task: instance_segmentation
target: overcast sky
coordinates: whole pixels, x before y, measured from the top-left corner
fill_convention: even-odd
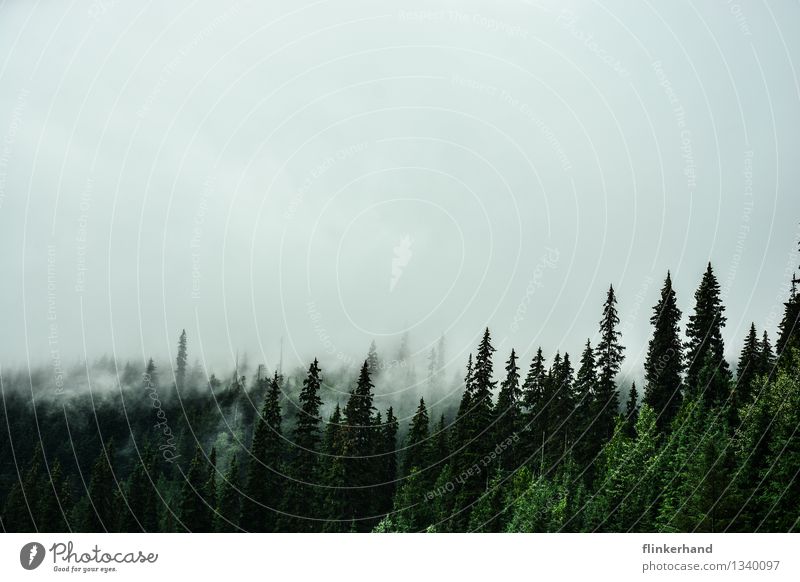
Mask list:
[[[594,336],[609,283],[617,288],[629,370],[641,370],[650,313],[667,269],[671,270],[685,315],[707,260],[716,267],[729,315],[725,336],[732,359],[751,321],[774,334],[800,237],[800,84],[798,76],[800,5],[796,2],[701,2],[399,1],[135,2],[123,0],[48,2],[8,0],[0,4],[0,361],[4,367],[51,362],[51,351],[66,363],[113,353],[122,358],[172,358],[181,327],[189,334],[191,357],[224,366],[238,351],[274,366],[284,337],[286,365],[363,356],[372,338],[387,356],[408,329],[413,350],[424,354],[443,332],[448,336],[448,359],[460,367],[488,324],[503,357],[513,345],[528,359],[537,345],[578,354],[586,338]]]

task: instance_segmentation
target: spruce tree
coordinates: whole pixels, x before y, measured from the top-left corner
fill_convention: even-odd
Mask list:
[[[492,353],[496,350],[491,344],[491,334],[487,327],[480,343],[470,376],[471,380],[466,389],[469,394],[467,398],[469,408],[463,416],[464,430],[462,448],[456,459],[456,472],[467,475],[456,496],[457,514],[454,518],[454,527],[462,529],[467,528],[471,507],[484,489],[488,480],[485,468],[481,468],[480,461],[488,451],[494,448],[494,443],[487,442],[487,436],[491,435],[493,416],[492,392],[496,383],[493,379]]]
[[[502,468],[506,470],[512,470],[518,467],[518,462],[515,438],[522,427],[521,420],[521,400],[522,392],[520,386],[520,377],[515,350],[513,348],[505,367],[506,375],[501,385],[495,412],[495,444],[504,443],[510,439],[508,445],[499,461]]]
[[[737,370],[737,377],[734,390],[735,405],[740,406],[750,400],[752,392],[754,380],[761,372],[762,359],[761,350],[761,345],[757,335],[754,323],[751,323],[750,329],[745,341],[741,352]]]
[[[373,403],[374,399],[373,388],[366,360],[361,369],[355,389],[351,391],[345,410],[346,431],[345,444],[346,457],[344,463],[346,482],[349,488],[349,509],[352,526],[358,531],[370,531],[377,522],[376,518],[379,512],[374,501],[372,487],[380,483],[380,456],[376,455],[379,445],[378,439],[379,435],[373,414],[375,410]]]
[[[791,360],[789,355],[792,349],[800,349],[800,295],[797,291],[797,285],[800,281],[795,274],[792,279],[790,293],[788,300],[784,304],[784,314],[779,326],[779,336],[776,345],[777,356],[781,361],[785,361],[784,354]]]
[[[539,471],[543,474],[547,472],[548,467],[552,468],[550,461],[554,460],[554,453],[558,446],[559,439],[553,434],[558,425],[555,418],[556,401],[558,388],[558,378],[562,362],[561,354],[557,350],[550,367],[547,371],[543,387],[543,392],[536,423],[538,444],[540,445],[538,457],[534,460],[538,465]]]
[[[433,346],[429,352],[428,359],[427,382],[428,386],[431,390],[435,388],[437,383],[437,359],[436,350]]]
[[[529,462],[537,458],[542,446],[546,429],[546,419],[544,415],[545,394],[547,379],[547,371],[541,347],[539,347],[531,362],[528,372],[522,386],[521,405],[521,411],[523,426],[521,443],[517,450],[523,461]]]
[[[763,333],[760,348],[759,374],[765,376],[769,376],[772,372],[775,362],[775,357],[766,329]]]
[[[477,352],[472,377],[472,381],[469,387],[470,395],[470,415],[473,425],[482,432],[490,426],[492,419],[492,392],[496,384],[492,379],[493,373],[492,355],[495,349],[491,344],[490,330],[486,328]]]
[[[574,409],[573,391],[574,371],[570,361],[569,354],[565,352],[564,356],[557,355],[548,374],[547,404],[547,449],[545,456],[550,463],[557,464],[569,450],[572,438],[572,428],[575,420],[573,415]]]
[[[593,436],[598,442],[606,441],[611,437],[619,407],[619,399],[615,380],[622,364],[624,348],[620,343],[621,334],[618,330],[619,320],[616,305],[617,301],[613,286],[610,286],[604,306],[599,333],[600,338],[596,351],[598,374],[595,419],[592,426]]]
[[[370,345],[367,357],[367,360],[370,373],[373,376],[378,374],[380,370],[380,362],[375,341],[373,340]]]
[[[724,357],[724,344],[721,331],[726,319],[720,297],[720,288],[710,263],[695,294],[695,309],[689,320],[687,328],[686,359],[686,387],[694,394],[702,393],[708,403],[720,403],[727,399],[731,376],[728,364]],[[710,385],[701,385],[699,375],[708,361],[715,368],[715,372],[710,378]]]
[[[276,501],[280,499],[283,482],[281,472],[281,464],[283,452],[282,419],[280,404],[280,379],[276,371],[271,381],[253,434],[242,502],[241,526],[245,531],[256,532],[274,532],[277,528],[278,517]],[[266,379],[260,380],[266,384]]]
[[[176,363],[176,370],[175,375],[176,381],[176,385],[179,390],[183,389],[185,385],[187,360],[187,338],[185,328],[180,335]]]
[[[573,453],[574,459],[581,471],[587,468],[599,450],[599,444],[592,439],[592,426],[594,418],[593,414],[598,410],[596,403],[597,379],[595,356],[589,339],[587,339],[580,361],[573,389],[575,406],[574,441]]]
[[[657,303],[654,307],[650,322],[653,327],[653,335],[649,342],[645,366],[645,388],[644,401],[656,412],[658,430],[665,431],[675,416],[681,404],[682,380],[682,358],[683,350],[680,334],[679,324],[682,314],[677,306],[676,295],[672,286],[671,276],[668,272]]]
[[[404,476],[409,475],[415,466],[421,474],[423,479],[431,473],[428,471],[429,465],[429,459],[427,455],[428,450],[429,426],[429,417],[425,403],[424,398],[420,398],[419,404],[414,415],[411,420],[407,437],[404,456],[403,471]]]
[[[147,380],[154,386],[158,386],[157,377],[157,369],[152,358],[149,358],[146,368],[145,374],[147,375]]]

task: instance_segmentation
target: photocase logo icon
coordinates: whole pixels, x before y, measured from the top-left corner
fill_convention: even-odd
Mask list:
[[[30,542],[23,546],[20,552],[20,562],[23,568],[27,570],[33,570],[40,566],[45,557],[45,549],[42,544],[35,542]]]
[[[390,292],[393,291],[403,273],[403,269],[408,265],[412,256],[411,246],[413,241],[409,235],[405,235],[393,249],[394,253],[391,266]]]

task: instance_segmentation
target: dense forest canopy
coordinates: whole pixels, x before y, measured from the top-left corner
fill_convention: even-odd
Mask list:
[[[0,523],[4,531],[285,532],[624,531],[796,531],[800,520],[800,330],[800,301],[794,276],[776,338],[752,324],[734,367],[726,361],[722,330],[727,320],[717,278],[709,263],[691,303],[677,297],[668,272],[650,317],[652,331],[640,386],[619,381],[624,356],[615,288],[608,289],[594,346],[588,339],[580,355],[539,348],[528,363],[513,350],[498,354],[488,328],[455,383],[445,368],[445,337],[431,350],[422,382],[409,364],[407,340],[391,358],[382,358],[373,342],[357,372],[324,369],[316,359],[302,371],[237,368],[221,379],[190,363],[188,334],[180,333],[176,362],[158,366],[152,359],[142,367],[105,358],[87,367],[61,371],[54,390],[52,370],[3,371],[0,428]],[[389,396],[398,386],[425,386],[412,396]]]

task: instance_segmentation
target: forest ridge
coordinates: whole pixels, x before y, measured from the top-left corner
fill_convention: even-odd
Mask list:
[[[800,301],[793,276],[774,348],[767,333],[751,325],[734,371],[725,359],[722,332],[726,318],[718,281],[710,263],[701,278],[682,339],[682,315],[669,272],[653,308],[642,390],[617,382],[624,356],[614,287],[608,288],[595,346],[588,339],[577,362],[557,351],[548,361],[540,347],[529,364],[521,363],[514,349],[498,358],[489,328],[466,364],[458,407],[432,415],[423,395],[407,427],[400,427],[394,409],[377,410],[374,389],[385,373],[373,344],[353,386],[334,373],[328,378],[316,359],[297,383],[277,372],[268,378],[260,367],[251,379],[235,373],[228,383],[194,374],[188,367],[188,339],[182,332],[170,382],[166,382],[151,359],[143,371],[127,366],[119,377],[120,392],[95,401],[90,392],[56,400],[35,398],[33,391],[3,389],[4,415],[0,416],[0,521],[3,531],[377,532],[734,531],[797,531],[800,520],[800,377]],[[443,369],[442,347],[430,355],[429,379],[438,383]],[[336,392],[348,397],[323,416],[324,400]]]

